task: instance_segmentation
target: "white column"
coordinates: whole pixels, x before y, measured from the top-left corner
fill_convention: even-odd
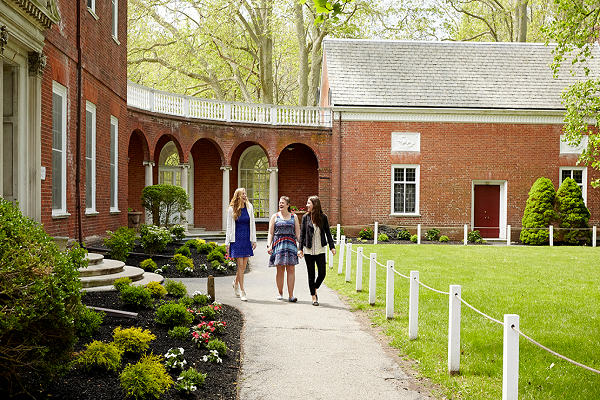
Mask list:
[[[269,217],[277,212],[279,199],[278,196],[278,167],[271,167],[267,169],[269,172]]]
[[[28,154],[30,158],[28,175],[26,179],[28,182],[29,192],[27,196],[28,201],[27,208],[27,213],[35,222],[41,222],[41,126],[41,74],[36,73],[32,74],[30,69],[29,84],[29,126],[30,134],[29,134],[31,150]]]
[[[188,194],[189,196],[188,189],[188,169],[191,167],[187,164],[180,164],[179,166],[181,170],[181,187],[185,190],[186,194]],[[181,213],[181,218],[186,220],[184,221],[186,222],[181,221],[181,223],[184,227],[187,232],[188,228],[188,225],[189,221],[187,221],[187,210]]]
[[[227,228],[227,210],[229,206],[230,200],[229,184],[230,180],[230,176],[229,171],[233,168],[230,166],[222,166],[219,168],[223,171],[222,178],[222,229],[225,231]]]
[[[145,168],[145,187],[152,186],[153,184],[153,166],[155,165],[154,161],[143,161],[143,164]],[[152,215],[151,214],[147,209],[145,212],[145,221],[147,224],[150,223]]]

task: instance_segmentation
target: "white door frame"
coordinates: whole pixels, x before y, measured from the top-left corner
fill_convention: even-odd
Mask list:
[[[475,226],[474,221],[475,195],[474,191],[475,191],[474,187],[481,185],[494,185],[500,187],[500,199],[499,222],[499,239],[506,239],[507,215],[507,180],[472,180],[471,201],[471,229]],[[490,239],[496,239],[494,238],[487,238]]]

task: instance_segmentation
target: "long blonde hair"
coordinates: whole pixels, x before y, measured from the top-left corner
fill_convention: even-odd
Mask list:
[[[234,220],[237,220],[241,214],[241,212],[242,208],[246,207],[246,203],[243,199],[243,193],[245,192],[245,188],[237,188],[235,191],[231,201],[229,205],[232,209],[233,211],[233,216]]]

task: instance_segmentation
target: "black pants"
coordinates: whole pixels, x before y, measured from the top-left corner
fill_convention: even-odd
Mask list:
[[[307,267],[308,275],[308,282],[311,295],[315,295],[315,290],[319,288],[324,279],[326,275],[326,253],[315,255],[305,254],[304,256]],[[318,275],[315,280],[315,263],[318,270]]]

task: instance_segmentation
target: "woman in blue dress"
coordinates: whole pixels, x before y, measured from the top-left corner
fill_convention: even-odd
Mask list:
[[[276,299],[283,300],[284,275],[287,271],[288,300],[295,303],[298,299],[293,295],[295,280],[295,267],[298,263],[297,239],[300,233],[300,228],[298,219],[296,215],[291,213],[290,200],[287,196],[282,196],[279,201],[279,212],[273,214],[270,220],[267,244],[267,250],[270,255],[269,267],[276,266],[277,270],[276,277],[276,282],[279,294]]]
[[[256,227],[254,217],[253,206],[248,202],[246,193],[244,188],[238,188],[234,193],[227,212],[226,248],[230,257],[236,259],[237,263],[237,273],[233,283],[234,294],[243,301],[247,301],[247,298],[244,287],[244,274],[248,261],[249,257],[254,256],[253,251],[256,247]]]

